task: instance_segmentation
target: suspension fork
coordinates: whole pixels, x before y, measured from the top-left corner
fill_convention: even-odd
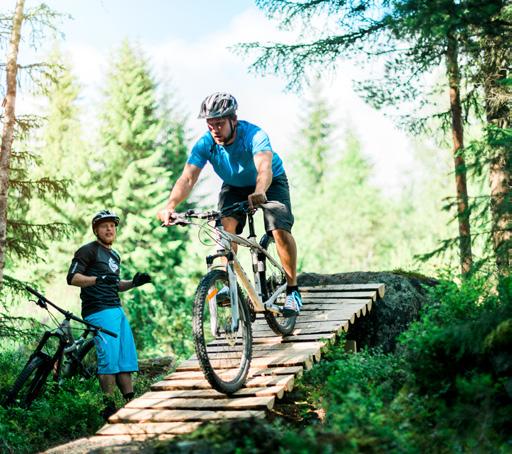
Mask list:
[[[227,268],[229,287],[230,292],[231,310],[232,321],[231,326],[232,333],[238,332],[239,322],[239,309],[237,277],[234,268],[234,260],[233,253],[229,252],[227,256],[228,261]]]

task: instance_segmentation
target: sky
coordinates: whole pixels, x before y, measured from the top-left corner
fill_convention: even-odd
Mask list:
[[[139,44],[149,58],[158,79],[168,81],[175,91],[181,108],[188,116],[192,139],[196,139],[205,131],[204,122],[196,119],[201,100],[212,91],[227,91],[235,95],[239,104],[239,117],[261,126],[269,135],[274,150],[283,157],[285,163],[292,158],[291,154],[306,110],[305,100],[311,96],[307,87],[300,93],[285,92],[286,81],[282,78],[252,74],[248,70],[251,60],[235,54],[228,48],[240,42],[257,41],[277,41],[290,38],[290,34],[278,30],[276,23],[269,20],[255,5],[253,0],[191,0],[187,2],[174,0],[47,0],[47,4],[57,11],[70,14],[74,19],[65,19],[59,27],[64,35],[61,47],[70,57],[74,72],[84,88],[83,95],[84,108],[92,113],[91,105],[98,101],[111,54],[125,38]],[[323,93],[333,110],[331,119],[338,127],[334,145],[342,139],[341,132],[348,126],[356,131],[363,141],[363,150],[375,167],[374,181],[387,195],[398,195],[413,168],[410,142],[382,114],[365,105],[352,91],[349,75],[354,71],[349,62],[343,64],[337,74],[322,74]],[[26,46],[20,50],[20,59],[37,57]],[[14,9],[15,0],[3,0],[1,10]],[[44,54],[49,41],[40,45],[38,52]],[[38,1],[26,0],[26,8],[36,5]]]

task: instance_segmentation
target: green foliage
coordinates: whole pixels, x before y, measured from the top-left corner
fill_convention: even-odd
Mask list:
[[[53,446],[65,443],[71,440],[91,435],[103,425],[104,421],[100,414],[104,406],[102,396],[97,379],[85,380],[78,378],[68,379],[60,386],[52,382],[50,377],[44,394],[34,401],[30,409],[23,409],[15,407],[5,408],[0,405],[0,453],[26,453],[41,452]],[[25,351],[20,357],[20,351],[9,350],[3,349],[0,353],[0,367],[2,371],[0,378],[0,396],[4,396],[22,369],[29,354]],[[135,375],[134,388],[137,397],[148,390],[150,385],[149,381],[140,375]],[[115,397],[118,407],[123,405],[123,398],[117,393]]]
[[[427,305],[421,318],[400,338],[400,347],[394,354],[384,354],[377,350],[346,354],[343,341],[333,348],[301,379],[292,393],[276,404],[276,415],[280,414],[280,406],[284,404],[286,418],[272,422],[254,421],[208,425],[187,438],[187,443],[161,446],[159,452],[172,448],[173,452],[182,452],[180,446],[192,448],[197,452],[267,452],[267,445],[282,453],[379,452],[508,452],[512,442],[510,420],[512,405],[511,282],[507,279],[492,287],[488,279],[473,278],[459,285],[446,280],[431,290],[431,303]],[[290,408],[304,406],[305,402],[321,419],[307,419],[304,413],[293,420]]]
[[[190,302],[185,301],[183,285],[178,278],[187,240],[187,232],[179,229],[162,229],[155,217],[157,207],[163,205],[169,190],[176,180],[186,159],[184,125],[166,102],[160,107],[157,102],[156,83],[151,75],[148,63],[140,51],[125,41],[112,61],[106,91],[106,97],[100,131],[102,162],[101,179],[95,179],[97,188],[96,201],[97,206],[114,208],[121,218],[116,247],[121,251],[123,277],[128,280],[138,271],[147,271],[153,276],[153,285],[127,292],[124,299],[139,350],[146,354],[165,353],[186,354],[191,351],[191,315]]]
[[[334,125],[329,117],[329,108],[318,91],[313,91],[314,102],[309,102],[304,121],[305,126],[301,131],[290,174],[293,207],[296,220],[294,231],[299,250],[298,271],[327,273],[354,270],[376,270],[411,266],[415,255],[432,248],[447,232],[447,219],[439,216],[441,199],[448,191],[444,182],[447,165],[443,165],[431,149],[423,149],[419,147],[415,151],[418,172],[425,171],[429,177],[416,178],[400,200],[387,199],[371,182],[373,168],[362,153],[360,139],[348,124],[345,129],[344,142],[340,150],[333,142]]]

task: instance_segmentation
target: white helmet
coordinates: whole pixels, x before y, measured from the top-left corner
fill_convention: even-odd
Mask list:
[[[222,92],[217,92],[210,95],[203,100],[198,117],[207,119],[216,118],[227,117],[235,114],[238,107],[237,101],[231,94]]]

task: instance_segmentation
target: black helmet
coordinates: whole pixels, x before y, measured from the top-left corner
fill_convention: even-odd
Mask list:
[[[231,94],[222,92],[217,92],[210,95],[203,100],[198,117],[207,119],[225,117],[236,114],[238,106],[236,99]]]
[[[94,216],[92,220],[92,225],[93,233],[97,224],[104,221],[110,221],[114,222],[116,226],[120,223],[120,218],[113,212],[109,210],[102,210],[97,213]]]

